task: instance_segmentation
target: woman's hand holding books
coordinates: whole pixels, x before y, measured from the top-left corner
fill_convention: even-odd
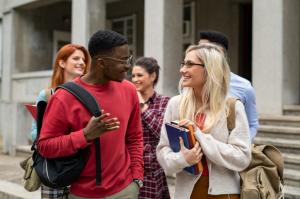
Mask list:
[[[189,165],[193,165],[201,161],[201,159],[203,155],[199,142],[196,141],[196,143],[192,149],[187,149],[184,145],[183,139],[180,136],[180,151],[183,155],[185,159],[185,160]]]
[[[183,157],[188,164],[190,165],[189,167],[185,167],[184,170],[194,175],[196,175],[200,174],[203,170],[203,166],[201,160],[203,155],[200,143],[197,140],[195,136],[195,132],[196,128],[193,122],[192,122],[188,120],[182,120],[180,121],[176,120],[174,121],[165,123],[165,125],[170,145],[171,149],[175,152],[179,152],[182,153]]]

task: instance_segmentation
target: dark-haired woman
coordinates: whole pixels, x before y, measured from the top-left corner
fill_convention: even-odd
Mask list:
[[[135,85],[137,90],[140,102],[141,110],[141,115],[143,128],[144,150],[144,186],[140,190],[139,199],[166,199],[170,198],[167,184],[165,175],[163,170],[157,161],[156,156],[156,147],[159,141],[160,137],[160,132],[164,114],[169,98],[165,96],[160,95],[155,92],[154,87],[158,81],[159,75],[159,71],[160,67],[155,59],[150,57],[143,57],[138,59],[137,59],[132,70],[132,81]]]

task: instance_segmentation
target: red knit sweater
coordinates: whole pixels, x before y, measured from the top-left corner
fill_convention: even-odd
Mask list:
[[[101,145],[102,181],[101,186],[96,186],[95,175],[96,166],[94,144],[87,143],[83,134],[83,129],[87,124],[91,116],[84,106],[72,95],[63,89],[58,90],[51,98],[48,104],[45,114],[42,128],[38,144],[40,152],[43,156],[50,158],[67,156],[76,153],[80,148],[90,147],[90,154],[87,164],[78,180],[72,184],[70,190],[72,194],[84,197],[104,197],[118,192],[125,188],[134,179],[143,179],[143,141],[140,114],[139,103],[135,87],[129,82],[125,80],[121,83],[111,81],[104,85],[91,85],[84,82],[78,77],[74,81],[88,90],[97,100],[101,108],[106,112],[111,113],[111,117],[117,117],[120,122],[120,129],[109,132],[100,137]]]

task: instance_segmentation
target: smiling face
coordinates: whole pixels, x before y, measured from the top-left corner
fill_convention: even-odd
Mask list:
[[[149,74],[146,70],[146,69],[140,66],[134,66],[132,70],[132,81],[136,87],[137,91],[141,92],[141,93],[145,92],[150,89],[153,89],[154,85],[155,77],[156,79],[155,73]]]
[[[64,76],[67,76],[73,78],[84,74],[84,71],[86,67],[85,61],[85,57],[84,53],[80,50],[75,50],[67,59],[66,61],[62,60],[59,61],[59,65],[64,69]]]
[[[127,75],[128,70],[130,69],[130,65],[126,62],[130,57],[129,48],[127,44],[113,48],[113,54],[110,56],[106,58],[99,58],[101,59],[104,66],[103,67],[104,78],[108,81],[115,81],[120,82],[124,80]]]
[[[184,62],[181,67],[180,72],[182,76],[182,86],[185,87],[198,88],[202,88],[206,81],[206,78],[207,76],[205,67],[204,67],[200,65],[204,64],[198,57],[196,53],[196,50],[191,50],[193,51],[188,52],[185,57]]]

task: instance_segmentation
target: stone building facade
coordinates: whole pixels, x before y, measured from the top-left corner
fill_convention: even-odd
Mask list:
[[[184,50],[189,44],[197,43],[199,31],[211,29],[223,32],[228,36],[230,43],[229,57],[232,71],[252,81],[256,91],[258,113],[263,114],[281,114],[284,105],[293,104],[299,104],[300,90],[299,74],[300,18],[299,13],[300,1],[295,0],[151,0],[7,0],[0,0],[0,133],[4,140],[4,151],[13,155],[17,146],[27,144],[29,137],[32,119],[23,106],[24,103],[34,103],[39,91],[48,86],[51,73],[51,68],[57,49],[64,44],[71,42],[86,45],[91,34],[99,29],[112,29],[127,36],[132,52],[136,57],[143,56],[151,56],[156,58],[162,67],[161,78],[156,89],[161,93],[171,96],[176,95],[179,76],[179,64],[183,58]]]

